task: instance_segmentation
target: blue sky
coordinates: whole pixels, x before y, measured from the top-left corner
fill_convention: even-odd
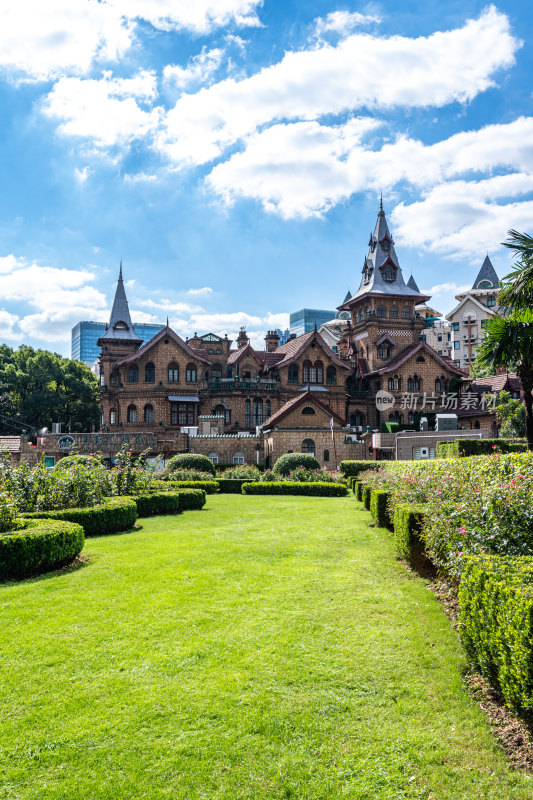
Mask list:
[[[243,324],[258,345],[267,328],[287,326],[288,313],[303,306],[333,308],[358,286],[369,233],[374,226],[380,191],[406,278],[412,269],[420,288],[433,294],[433,305],[444,313],[454,307],[453,294],[471,284],[487,251],[501,276],[509,270],[510,256],[500,244],[510,227],[533,232],[533,181],[532,23],[528,3],[516,0],[490,5],[470,0],[338,3],[315,0],[41,0],[3,0],[0,9],[0,299],[0,339],[12,345],[24,342],[69,354],[71,326],[81,319],[107,319],[121,257],[133,316],[139,321],[169,322],[181,334],[212,331],[234,335]]]

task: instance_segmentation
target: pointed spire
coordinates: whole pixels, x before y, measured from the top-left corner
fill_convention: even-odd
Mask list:
[[[119,276],[118,280],[121,281],[123,280],[122,269],[122,259],[121,257],[120,264],[119,272]]]
[[[351,299],[352,296],[350,291],[348,290],[343,302],[343,304],[347,302]]]
[[[499,283],[499,279],[496,273],[488,254],[487,254],[480,269],[472,287],[472,289],[483,288],[489,289],[493,287],[497,287]],[[485,285],[480,286],[481,282]]]
[[[119,271],[119,275],[108,327],[105,333],[99,340],[112,340],[129,341],[137,343],[142,343],[142,339],[136,335],[132,323],[127,299],[124,286],[122,270],[122,259],[121,259]]]
[[[419,292],[420,291],[416,282],[412,274],[411,275],[407,283],[407,286],[417,292]]]
[[[166,322],[166,326],[168,329],[169,325],[169,319],[167,315]]]
[[[383,204],[383,197],[381,192],[380,195],[380,204],[379,213],[384,213]]]

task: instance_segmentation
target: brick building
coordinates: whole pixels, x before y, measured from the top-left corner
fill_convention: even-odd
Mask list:
[[[277,331],[267,332],[264,349],[253,349],[244,328],[240,331],[234,348],[232,340],[210,333],[183,339],[167,325],[148,342],[143,345],[132,326],[121,269],[109,324],[100,339],[101,432],[129,434],[154,432],[178,452],[184,445],[178,434],[186,434],[188,449],[208,455],[219,462],[272,462],[286,451],[313,451],[325,467],[346,458],[365,457],[363,444],[354,440],[352,426],[378,428],[385,420],[413,425],[418,407],[405,405],[405,393],[426,397],[459,390],[465,374],[448,358],[439,354],[421,338],[425,323],[414,309],[430,299],[404,280],[382,205],[364,262],[359,290],[338,307],[341,314],[348,317],[335,351],[315,328],[280,345]],[[388,395],[388,409],[378,408],[377,392]]]

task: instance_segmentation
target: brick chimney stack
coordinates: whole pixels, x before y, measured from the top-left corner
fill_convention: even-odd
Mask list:
[[[238,349],[240,349],[244,347],[248,344],[249,340],[244,327],[241,327],[240,331],[237,338],[237,345]]]
[[[274,352],[278,348],[279,342],[279,336],[275,330],[271,331],[268,331],[265,337],[265,344],[267,352]]]

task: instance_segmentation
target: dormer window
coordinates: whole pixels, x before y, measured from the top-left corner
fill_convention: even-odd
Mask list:
[[[383,269],[383,278],[386,282],[390,282],[391,283],[395,281],[396,275],[394,268],[389,264]]]
[[[114,329],[117,330],[128,330],[128,327],[126,323],[122,321],[118,321],[114,326]]]
[[[392,241],[388,235],[386,235],[380,240],[380,244],[382,249],[385,253],[389,253],[391,249],[392,245]]]

